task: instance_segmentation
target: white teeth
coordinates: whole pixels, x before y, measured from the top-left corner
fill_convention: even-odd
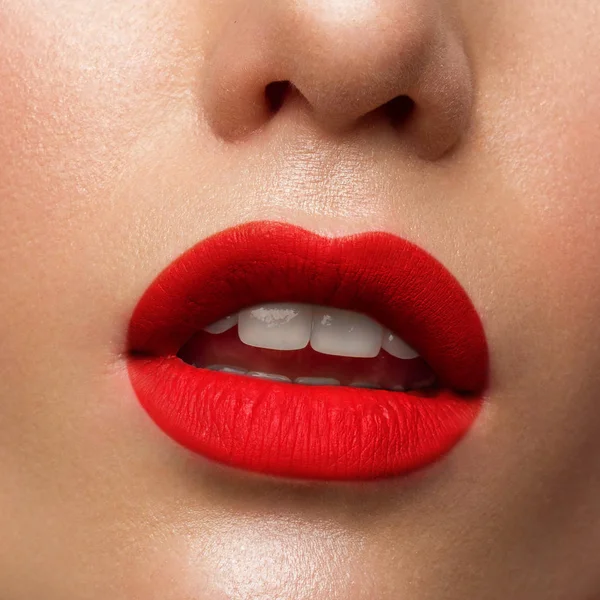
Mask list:
[[[296,379],[295,378],[294,383],[308,385],[318,385],[323,386],[330,385],[328,386],[340,385],[340,381],[336,379],[332,378],[310,377],[300,377]]]
[[[372,319],[366,316],[352,311],[294,303],[273,303],[252,307],[213,323],[204,329],[211,334],[218,334],[226,332],[237,324],[239,337],[242,342],[250,346],[276,350],[290,351],[303,349],[310,343],[313,349],[324,354],[351,357],[372,358],[378,355],[381,349],[398,358],[408,360],[420,356],[416,351],[390,330],[384,329]]]
[[[407,360],[415,358],[419,356],[417,352],[391,331],[387,330],[384,333],[382,346],[385,351],[398,358]]]
[[[234,314],[226,317],[204,328],[204,332],[205,331],[212,334],[218,334],[223,333],[227,331],[236,325],[238,321],[238,315]]]
[[[249,376],[264,379],[275,381],[287,382],[291,382],[290,378],[280,375],[252,371],[252,372],[245,373]]]
[[[282,375],[266,373],[263,372],[249,371],[240,368],[223,365],[212,365],[204,367],[205,369],[226,373],[243,375],[276,381],[289,382],[291,383],[291,379]]]
[[[226,373],[237,374],[242,375],[247,374],[247,371],[244,369],[232,367],[225,365],[211,365],[204,368],[209,370],[218,371]]]
[[[286,303],[257,306],[240,312],[238,326],[240,340],[244,343],[251,346],[279,350],[298,350],[307,347],[311,335],[312,309],[310,305]]]
[[[227,365],[214,364],[208,366],[200,367],[209,370],[238,375],[243,375],[277,382],[292,383],[292,381],[289,377],[273,373],[269,373],[256,371],[248,371],[244,369]],[[307,376],[294,379],[293,383],[312,386],[337,386],[342,385],[340,381],[334,378],[322,377],[311,377]],[[388,389],[398,392],[404,392],[408,390],[417,390],[432,387],[435,382],[435,376],[432,375],[414,383],[407,388],[401,385],[396,385]],[[348,387],[381,390],[381,386],[371,382],[359,381],[350,383]]]
[[[250,371],[243,369],[226,365],[220,365],[219,364],[202,367],[209,370],[232,374],[241,375],[279,382],[292,383],[292,380],[286,376],[264,372]],[[342,385],[340,381],[334,378],[320,377],[299,377],[294,379],[293,383],[313,386],[337,386]],[[417,390],[430,387],[436,382],[433,376],[417,382],[410,386],[410,390]],[[348,387],[380,390],[382,387],[370,382],[359,382],[352,382]],[[403,392],[408,389],[401,385],[396,385],[391,388],[392,391]]]
[[[371,358],[377,356],[381,348],[383,330],[381,326],[369,317],[355,312],[325,307],[315,307],[314,311],[312,332],[310,342],[313,349],[324,354],[352,357],[358,357]]]

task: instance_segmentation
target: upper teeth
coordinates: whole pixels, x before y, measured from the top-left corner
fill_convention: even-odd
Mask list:
[[[230,315],[206,327],[205,330],[206,331],[213,334],[217,334],[225,332],[234,326],[238,321],[238,314],[234,315]]]
[[[204,329],[210,333],[223,333],[238,324],[239,339],[247,345],[269,349],[282,350],[299,350],[310,344],[314,350],[326,354],[350,357],[363,357],[368,358],[377,356],[381,348],[394,356],[404,359],[411,359],[420,355],[391,331],[385,329],[369,317],[352,311],[295,303],[279,303],[255,306],[241,311],[238,315],[232,315],[214,323]]]

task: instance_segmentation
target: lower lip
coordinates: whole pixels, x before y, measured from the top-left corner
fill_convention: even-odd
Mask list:
[[[444,267],[416,246],[389,234],[364,234],[347,238],[326,239],[290,225],[271,223],[251,223],[215,235],[192,248],[160,274],[138,303],[130,324],[128,372],[134,391],[145,410],[164,433],[183,446],[207,458],[234,467],[276,476],[324,480],[365,480],[402,475],[428,465],[446,455],[468,432],[481,410],[483,389],[487,378],[487,346],[479,317],[460,285]],[[472,391],[468,398],[447,389],[400,392],[344,387],[308,386],[253,378],[196,368],[177,358],[177,352],[192,335],[219,318],[252,304],[277,301],[292,301],[331,305],[368,313],[419,350],[443,380]],[[438,290],[428,295],[426,308],[414,298],[424,291],[419,284]]]

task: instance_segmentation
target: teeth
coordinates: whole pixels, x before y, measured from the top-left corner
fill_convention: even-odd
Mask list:
[[[246,374],[249,376],[264,379],[275,381],[286,382],[290,382],[291,384],[291,379],[282,375],[272,374],[261,372],[257,372],[253,371]]]
[[[206,327],[204,331],[214,334],[224,333],[237,324],[239,337],[244,344],[255,347],[277,350],[299,350],[304,348],[310,343],[313,349],[324,354],[351,357],[373,358],[378,355],[381,349],[400,359],[409,360],[420,356],[416,351],[390,330],[385,330],[371,318],[352,311],[294,303],[274,303],[255,306],[224,318]]]
[[[386,330],[383,337],[383,342],[382,346],[384,350],[393,356],[402,359],[412,359],[420,356],[417,352],[392,332],[388,330]]]
[[[240,312],[238,326],[240,340],[247,345],[269,349],[282,350],[298,350],[307,347],[311,335],[312,307],[308,305],[286,303],[257,306]]]
[[[332,378],[310,377],[300,377],[296,379],[295,378],[294,383],[308,385],[319,385],[323,386],[328,385],[332,386],[336,385],[340,385],[340,381],[336,379]]]
[[[248,371],[244,369],[225,365],[216,364],[202,367],[209,370],[238,375],[244,375],[279,382],[292,383],[290,378],[282,375],[255,371]],[[342,385],[340,381],[334,378],[320,377],[299,377],[294,380],[293,383],[314,386],[337,386]],[[411,391],[430,387],[435,383],[435,376],[418,381],[410,386]],[[358,382],[351,383],[349,387],[371,389],[383,389],[376,384],[369,382]],[[392,391],[398,391],[403,392],[408,389],[401,385],[396,385],[391,388]]]
[[[383,328],[369,317],[350,311],[316,306],[314,310],[312,331],[310,342],[313,349],[324,354],[352,357],[358,357],[371,358],[377,356],[381,348]]]
[[[243,375],[248,373],[245,369],[238,368],[225,365],[211,365],[204,368],[209,370],[218,371],[226,373]]]
[[[238,321],[238,315],[234,314],[226,317],[204,328],[204,332],[205,331],[212,334],[218,334],[223,333],[227,331],[236,325]]]

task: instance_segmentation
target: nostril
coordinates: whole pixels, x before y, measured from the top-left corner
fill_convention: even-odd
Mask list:
[[[405,123],[413,112],[415,108],[415,102],[409,97],[405,95],[401,95],[394,98],[386,103],[382,108],[383,111],[394,127],[399,127]]]
[[[268,84],[265,89],[265,96],[269,110],[273,114],[279,111],[284,102],[286,96],[289,90],[291,85],[289,81],[276,81]]]

